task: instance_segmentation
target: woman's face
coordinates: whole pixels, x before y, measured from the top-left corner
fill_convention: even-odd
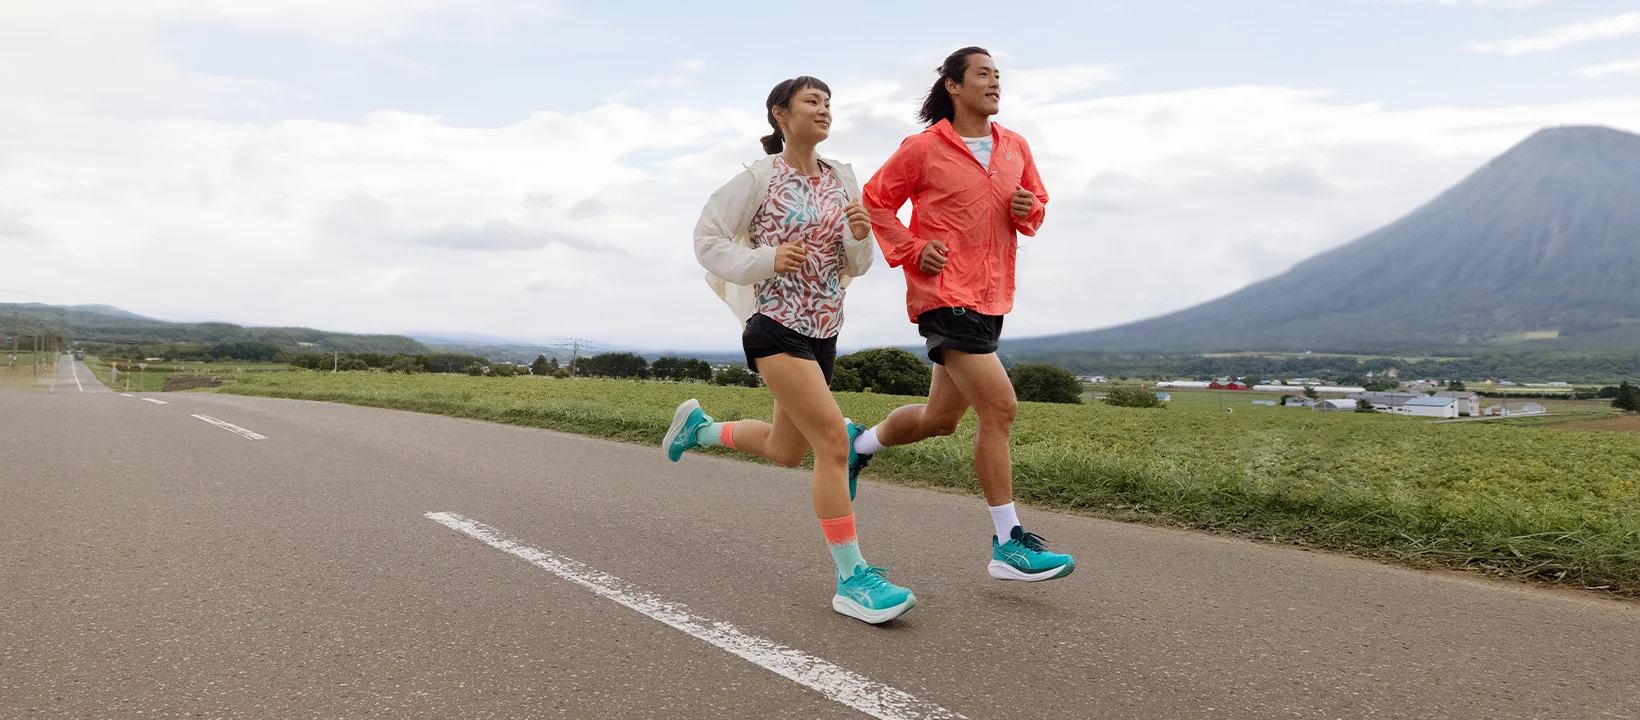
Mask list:
[[[806,144],[816,144],[828,138],[831,119],[829,94],[817,88],[804,88],[794,95],[787,108],[774,107],[775,116],[788,142],[798,142]]]
[[[1000,84],[1000,73],[991,57],[983,54],[968,55],[968,65],[960,85],[947,80],[947,89],[951,94],[955,105],[960,106],[971,113],[987,117],[996,115],[999,111],[1001,89]]]

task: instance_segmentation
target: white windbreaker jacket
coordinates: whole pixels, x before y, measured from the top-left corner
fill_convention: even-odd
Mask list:
[[[714,193],[704,206],[694,232],[694,245],[697,259],[706,270],[707,283],[744,325],[756,311],[754,284],[775,276],[776,247],[755,247],[750,235],[753,216],[766,200],[775,156],[771,155],[754,162]],[[865,238],[856,238],[845,228],[841,283],[846,287],[853,277],[863,276],[873,262],[875,244],[870,233]],[[821,157],[816,159],[837,174],[851,202],[860,199],[861,190],[851,166]]]

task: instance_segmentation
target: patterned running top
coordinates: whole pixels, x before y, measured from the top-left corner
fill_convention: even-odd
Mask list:
[[[752,242],[759,248],[801,242],[808,255],[798,271],[761,281],[755,287],[757,311],[793,331],[811,338],[824,339],[837,336],[842,326],[844,292],[841,282],[844,234],[847,230],[845,211],[848,200],[843,184],[829,168],[823,167],[821,177],[810,177],[792,167],[781,157],[776,157],[766,200],[754,215],[751,233]]]

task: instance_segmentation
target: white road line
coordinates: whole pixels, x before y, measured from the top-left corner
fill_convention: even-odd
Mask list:
[[[169,402],[151,398],[141,398],[148,402],[160,405],[167,405]]]
[[[743,631],[733,625],[694,615],[683,605],[654,596],[614,576],[602,573],[570,558],[518,543],[494,528],[451,512],[430,512],[425,517],[524,560],[559,577],[585,587],[603,597],[695,637],[863,713],[881,720],[961,719],[961,715],[818,658]]]
[[[77,386],[79,388],[79,392],[83,393],[84,391],[83,385],[78,377],[77,372],[76,363],[71,360],[69,364]]]
[[[129,393],[121,393],[119,394],[123,397],[134,397],[134,395]]]
[[[243,428],[209,416],[198,414],[194,414],[191,416],[235,433],[252,440],[260,440],[265,439],[267,437]]]

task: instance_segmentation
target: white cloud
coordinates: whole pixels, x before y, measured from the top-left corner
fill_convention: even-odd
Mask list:
[[[1057,99],[1079,95],[1095,88],[1118,80],[1115,66],[1069,66],[1060,68],[1026,69],[1004,72],[1003,85],[1006,99],[1017,99],[1034,104],[1050,102]]]
[[[382,111],[355,121],[213,119],[213,110],[292,92],[274,83],[191,73],[175,66],[142,27],[78,26],[47,41],[11,29],[0,9],[1,63],[40,71],[0,75],[0,174],[1,284],[158,315],[363,331],[442,329],[518,338],[575,336],[642,348],[733,348],[737,324],[704,284],[689,241],[696,216],[708,194],[757,154],[756,137],[767,131],[759,105],[639,107],[619,99],[574,112],[538,112],[497,127],[463,127],[430,114]],[[1009,70],[1001,122],[1029,137],[1053,197],[1042,234],[1021,242],[1018,311],[1009,321],[1010,337],[1100,326],[1163,312],[1217,296],[1392,220],[1543,125],[1595,122],[1640,130],[1640,98],[1527,106],[1405,109],[1340,99],[1326,92],[1277,86],[1240,86],[1101,96],[1118,77],[1109,65]],[[837,123],[824,149],[869,175],[914,127],[910,117],[928,80],[925,61],[900,76],[851,83],[834,104]],[[850,289],[845,347],[918,341],[905,316],[900,272],[880,264]]]
[[[1464,48],[1473,52],[1514,56],[1537,52],[1551,51],[1591,41],[1616,38],[1640,33],[1640,11],[1559,26],[1536,35],[1493,41],[1468,43]]]
[[[371,45],[403,38],[419,31],[450,30],[452,22],[469,31],[497,30],[518,19],[553,15],[556,3],[549,0],[485,0],[477,3],[463,0],[146,0],[137,3],[124,0],[65,0],[49,3],[23,3],[0,12],[10,24],[58,28],[93,25],[169,25],[220,24],[248,30],[297,34],[341,45]]]
[[[1593,79],[1597,79],[1612,75],[1640,73],[1640,59],[1632,59],[1634,60],[1618,61],[1585,67],[1575,71],[1578,76]]]
[[[687,72],[694,73],[698,73],[703,72],[706,68],[706,63],[702,60],[694,59],[682,61],[678,64],[679,68]]]
[[[669,76],[658,76],[639,78],[632,83],[634,88],[645,89],[686,87],[692,85],[692,80],[684,76],[673,75]]]
[[[7,212],[4,208],[0,208],[0,242],[10,242],[31,245],[44,245],[48,243],[45,234],[32,224],[26,222],[22,214]]]
[[[1534,7],[1561,0],[1387,0],[1393,2],[1407,4],[1415,3],[1424,4],[1436,4],[1448,6],[1459,5],[1488,6],[1523,7]]]

